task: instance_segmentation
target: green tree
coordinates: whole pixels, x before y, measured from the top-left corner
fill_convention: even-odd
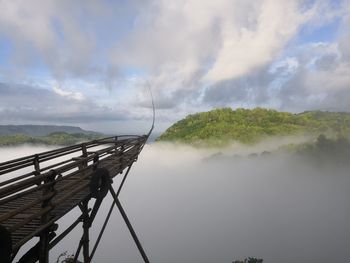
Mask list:
[[[264,139],[270,136],[275,136],[311,134],[316,135],[322,133],[328,136],[350,138],[350,113],[345,113],[323,112],[318,111],[295,114],[268,109],[258,108],[250,110],[246,109],[239,109],[223,108],[201,113],[192,114],[174,124],[165,131],[157,140],[164,141],[180,142],[200,146],[224,146],[233,141],[249,144],[255,143]]]

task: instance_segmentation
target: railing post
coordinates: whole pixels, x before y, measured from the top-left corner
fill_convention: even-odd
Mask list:
[[[88,156],[86,145],[86,143],[83,143],[82,146],[82,156],[83,158],[87,158]],[[88,164],[87,160],[84,160],[83,165],[83,167],[86,167]]]
[[[99,155],[97,154],[95,154],[93,158],[93,168],[94,172],[98,167],[99,161]]]
[[[117,142],[118,140],[118,136],[115,136],[115,155],[118,155],[118,146]]]
[[[34,172],[35,176],[39,176],[40,174],[40,167],[39,156],[37,153],[34,157],[33,163],[34,167],[35,172],[34,170]],[[38,182],[37,185],[40,185],[40,182]]]
[[[119,162],[120,160],[120,165],[119,170],[120,168],[120,174],[124,173],[123,172],[123,160],[124,162],[123,157],[125,148],[124,144],[122,144],[119,154],[120,155],[120,159]]]

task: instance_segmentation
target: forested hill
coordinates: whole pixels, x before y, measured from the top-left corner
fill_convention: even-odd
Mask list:
[[[12,146],[24,144],[33,144],[56,145],[72,145],[80,142],[92,140],[101,138],[105,135],[98,133],[84,130],[79,127],[71,126],[38,125],[0,125],[0,147],[7,146]]]
[[[57,132],[62,132],[70,134],[97,134],[97,133],[89,131],[84,130],[79,127],[73,126],[68,126],[46,125],[0,125],[0,136],[4,136],[20,134],[24,135],[33,136],[44,136]]]
[[[350,137],[350,113],[336,112],[310,111],[297,114],[286,112],[280,112],[275,110],[260,108],[250,109],[239,109],[224,108],[190,115],[171,126],[158,138],[158,141],[166,141],[179,142],[197,145],[222,146],[233,141],[237,141],[243,143],[254,143],[270,136],[277,136],[307,134],[312,134],[317,135],[322,133],[329,136]]]
[[[85,134],[79,133],[71,134],[63,132],[56,132],[48,135],[42,136],[32,136],[20,134],[4,136],[0,136],[0,147],[17,146],[15,145],[30,144],[49,145],[64,146],[73,145],[79,143],[88,141],[102,138],[104,136],[100,134]]]

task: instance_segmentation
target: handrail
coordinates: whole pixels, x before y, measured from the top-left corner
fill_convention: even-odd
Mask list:
[[[54,155],[70,152],[71,151],[70,153],[81,150],[82,147],[84,146],[88,148],[93,146],[112,142],[110,141],[104,142],[107,140],[113,139],[113,143],[115,141],[118,143],[122,143],[131,139],[138,139],[144,136],[134,135],[118,135],[120,136],[109,137],[91,141],[89,142],[77,144],[72,146],[68,146],[61,148],[53,150],[43,152],[11,160],[0,163],[0,174],[2,174],[2,170],[3,170],[7,167],[11,166],[11,164],[14,166],[21,164],[25,164],[28,163],[28,166],[32,164],[37,155],[39,159],[50,160],[49,157],[58,157]],[[122,137],[130,137],[125,139],[119,140],[115,140],[115,138],[119,138]]]
[[[25,188],[33,185],[40,182],[49,176],[49,172],[36,176],[35,176],[32,171],[33,178],[28,178],[21,181],[20,182],[6,187],[0,188],[0,198],[9,193],[12,188],[16,189],[16,190]],[[63,166],[57,167],[55,170],[59,173],[63,173],[71,169],[76,168],[82,163],[91,161],[93,158],[92,154],[91,156],[83,157],[79,160],[74,161]],[[115,147],[114,145],[97,151],[94,153],[100,155],[116,148]],[[14,178],[1,183],[1,185],[6,185],[8,181],[11,183],[14,182]],[[13,168],[10,170],[11,172],[23,168],[23,166],[18,166],[20,167]],[[126,143],[127,147],[125,147],[125,151],[126,153],[129,148],[128,147],[128,143],[127,145]],[[69,151],[65,154],[69,154],[73,152]],[[50,165],[53,169],[56,165]],[[61,153],[60,155],[55,157],[62,157]],[[40,162],[40,156],[39,158],[39,164]]]
[[[8,229],[13,238],[12,249],[18,249],[29,240],[40,233],[82,202],[91,199],[90,188],[90,182],[93,172],[97,166],[107,168],[112,178],[121,173],[136,161],[149,136],[150,135],[119,135],[77,144],[18,158],[0,163],[0,224]]]
[[[37,176],[34,171],[19,175],[0,183],[0,204],[4,204],[4,200],[10,202],[14,199],[10,196],[17,193],[17,198],[35,192],[52,183],[44,181],[52,175],[52,169],[58,174],[68,173],[63,177],[56,179],[56,183],[77,174],[81,173],[85,170],[92,169],[94,157],[103,155],[107,157],[117,153],[114,151],[120,151],[121,146],[124,146],[123,155],[126,156],[131,153],[136,144],[140,143],[140,139],[144,139],[147,137],[141,136],[118,136],[116,137],[111,137],[80,144],[74,146],[66,147],[20,158],[2,163],[0,163],[0,172],[7,173],[22,169],[29,166],[34,166],[34,160],[37,159],[39,164],[45,161],[57,158],[79,151],[86,150],[90,148],[98,142],[98,146],[105,144],[110,146],[97,150],[92,153],[90,153],[84,158],[82,154],[79,158],[71,158],[48,166],[40,169]],[[79,168],[84,163],[88,165],[84,168]],[[113,141],[109,140],[112,138],[116,139]],[[145,141],[141,140],[143,145]],[[138,154],[137,150],[134,154]],[[42,198],[40,195],[40,201]]]

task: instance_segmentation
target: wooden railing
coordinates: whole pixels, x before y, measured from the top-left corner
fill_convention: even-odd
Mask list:
[[[54,232],[54,223],[78,205],[82,209],[82,203],[91,199],[91,177],[95,170],[102,167],[108,170],[111,179],[131,166],[137,159],[148,137],[147,135],[141,136],[126,136],[111,137],[57,149],[0,163],[0,222],[1,230],[9,234],[11,242],[11,261],[13,259],[20,247],[35,236],[40,236],[40,249],[47,253],[40,253],[39,262],[48,262],[48,250],[59,241],[50,242],[52,238],[49,234]]]

